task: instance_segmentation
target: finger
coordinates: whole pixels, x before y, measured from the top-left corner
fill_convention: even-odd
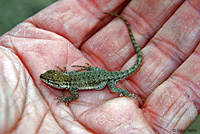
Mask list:
[[[199,33],[200,31],[199,26],[199,16],[198,11],[191,5],[199,4],[199,0],[193,0],[189,3],[185,2],[183,4],[163,26],[152,39],[143,50],[144,55],[144,61],[142,67],[137,75],[140,77],[134,78],[134,82],[140,85],[140,87],[143,91],[143,98],[146,98],[152,91],[169,77],[187,58],[194,51],[198,44],[200,39]]]
[[[72,0],[68,1],[59,1],[52,5],[48,7],[43,11],[42,11],[26,21],[29,22],[42,29],[44,29],[58,34],[67,39],[73,44],[77,47],[78,47],[97,30],[102,27],[103,24],[105,24],[105,20],[104,22],[101,16],[103,15],[99,14],[102,10],[103,10],[106,5],[108,5],[112,4],[114,6],[110,6],[111,10],[117,7],[117,10],[119,10],[128,2],[125,0],[113,0],[108,2],[108,3],[104,1],[80,1]]]
[[[107,69],[114,71],[118,69],[127,62],[128,59],[136,53],[132,45],[126,25],[123,21],[117,18],[109,24],[85,43],[80,49],[88,55],[92,57],[91,62],[95,63],[98,58],[98,64]],[[152,38],[157,31],[177,9],[177,7],[181,5],[182,1],[181,0],[174,2],[170,2],[163,4],[164,1],[158,1],[154,2],[147,0],[142,2],[139,0],[135,0],[130,2],[126,8],[123,11],[121,15],[127,19],[130,24],[132,30],[137,43],[138,43],[141,48]],[[106,16],[110,18],[113,16]],[[147,6],[149,8],[143,8]],[[111,10],[107,12],[112,12]],[[166,11],[168,12],[163,12]]]
[[[139,106],[135,104],[133,104],[131,99],[128,100],[124,98],[117,98],[96,107],[94,107],[90,110],[85,112],[81,116],[80,115],[78,120],[83,123],[90,129],[96,133],[146,133],[154,133],[153,131],[146,121],[141,110],[137,107]]]
[[[169,133],[173,130],[174,132],[186,130],[190,125],[197,117],[200,109],[200,102],[199,97],[200,85],[199,87],[200,79],[200,68],[199,70],[200,62],[200,55],[199,57],[200,49],[200,43],[198,47],[195,51],[169,78],[169,79],[157,88],[148,98],[143,107],[145,116],[148,120],[148,121],[152,126],[158,133]]]
[[[174,24],[174,19],[165,25],[159,32],[143,50],[144,58],[142,65],[136,73],[130,77],[132,81],[125,81],[122,86],[136,94],[140,95],[145,98],[161,83],[182,63],[174,65],[173,57],[177,59],[179,55],[172,55],[174,53],[177,51],[175,46],[174,50],[172,48],[173,45],[177,45],[177,50],[181,44],[181,40],[178,39],[174,40],[180,33],[177,28],[172,27]],[[126,26],[123,21],[118,18],[110,24],[109,24],[99,32],[96,34],[81,47],[81,49],[85,54],[86,56],[90,56],[91,62],[104,69],[114,71],[118,70],[121,66],[125,64],[134,53],[134,49],[130,41]],[[132,1],[122,13],[130,23],[135,38],[140,47],[144,46],[151,37],[153,37],[157,30],[163,26],[164,22],[168,20],[171,15],[176,11],[178,6],[182,3],[181,1],[172,3],[165,4],[161,1],[153,3],[149,1],[147,2],[149,8],[142,8],[145,6],[142,2],[140,7],[139,1]],[[196,46],[195,41],[198,41],[198,36],[199,35],[195,34],[196,38],[192,47],[188,48],[184,48],[184,43],[180,49],[187,50],[183,58],[183,62]],[[130,68],[134,63],[137,57],[133,57],[124,67],[122,70]],[[170,52],[175,51],[170,55],[171,57],[168,56],[166,52]],[[165,50],[159,52],[157,46],[161,47],[161,50]],[[155,21],[158,16],[161,21]],[[195,33],[195,27],[190,27]],[[170,34],[173,32],[177,32],[173,36]],[[193,41],[189,37],[188,41]],[[161,41],[163,45],[158,45]],[[170,45],[168,42],[175,43]],[[158,5],[162,5],[164,7],[159,7]],[[165,36],[165,34],[169,34],[170,36]],[[177,23],[178,26],[183,24]],[[193,35],[192,32],[187,34]],[[169,47],[168,50],[164,48]],[[170,46],[172,50],[170,51]],[[148,11],[151,9],[151,12]],[[173,17],[176,19],[176,16]]]
[[[200,29],[200,25],[199,8],[200,2],[196,0],[184,3],[177,11],[174,15],[169,21],[174,22],[173,25],[165,24],[167,25],[166,29],[168,29],[170,33],[160,34],[166,37],[166,39],[170,39],[176,48],[171,51],[166,52],[167,55],[171,57],[173,55],[170,68],[174,68],[173,74],[150,95],[143,106],[145,115],[148,120],[154,129],[159,133],[169,133],[173,131],[177,132],[179,130],[186,130],[189,126],[196,118],[198,116],[200,100],[199,102],[199,80],[200,70],[199,68],[200,64],[199,60],[200,46],[199,42],[200,40],[200,35],[199,33]],[[181,64],[181,66],[176,70],[176,66]],[[179,38],[174,38],[178,35],[180,35]]]
[[[0,133],[6,133],[10,132],[15,133],[22,132],[31,132],[29,131],[36,132],[38,127],[38,126],[44,118],[43,116],[46,114],[47,110],[47,106],[43,99],[43,98],[38,91],[35,85],[28,72],[21,61],[20,60],[13,52],[4,47],[0,46],[0,99],[0,108],[1,118]],[[27,125],[32,127],[23,127]]]

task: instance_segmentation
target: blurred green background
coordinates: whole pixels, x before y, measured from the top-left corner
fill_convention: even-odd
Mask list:
[[[58,0],[0,0],[0,36],[6,32],[10,30],[14,27],[19,23],[22,22],[29,17],[35,14],[49,5],[57,1]],[[188,130],[192,130],[194,129],[200,134],[200,115],[190,127]],[[187,132],[184,134],[195,134],[196,132],[192,131],[194,132]]]
[[[21,22],[22,22],[29,17],[35,14],[44,8],[53,3],[57,1],[58,0],[0,0],[0,36],[6,32],[10,30],[14,27]]]

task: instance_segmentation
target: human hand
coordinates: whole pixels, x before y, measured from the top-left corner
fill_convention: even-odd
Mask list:
[[[1,37],[0,58],[1,64],[0,68],[1,74],[0,80],[1,90],[1,126],[0,133],[10,132],[15,133],[103,133],[170,133],[174,130],[186,130],[191,123],[195,120],[199,112],[199,108],[200,70],[199,68],[200,62],[198,54],[200,50],[198,45],[200,40],[199,7],[200,3],[198,0],[186,1],[143,1],[135,0],[128,3],[129,1],[114,0],[107,3],[102,3],[102,1],[95,1],[91,2],[70,0],[72,1],[59,1],[40,12],[19,25]],[[124,70],[130,68],[134,63],[136,59],[135,51],[130,41],[126,26],[123,21],[117,18],[106,25],[113,17],[108,15],[103,14],[103,12],[115,12],[123,10],[121,15],[129,21],[136,41],[142,49],[144,59],[141,67],[136,73],[126,79],[118,83],[115,87],[120,87],[138,95],[142,101],[139,101],[125,97],[118,97],[119,94],[110,92],[107,88],[97,91],[98,90],[79,91],[79,98],[71,102],[66,107],[65,103],[56,104],[57,100],[54,98],[63,93],[59,90],[55,90],[42,82],[39,78],[40,74],[50,69],[56,69],[57,65],[61,67],[66,66],[68,71],[73,71],[72,65],[82,65],[89,63],[109,71]],[[64,96],[70,96],[69,91],[64,91]]]

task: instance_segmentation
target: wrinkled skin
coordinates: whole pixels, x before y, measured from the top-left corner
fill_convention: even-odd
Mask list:
[[[200,49],[199,45],[200,39],[200,0],[194,0],[187,1],[179,0],[174,1],[160,0],[155,1],[149,0],[135,0],[131,1],[121,0],[111,0],[106,3],[102,1],[86,1],[66,0],[57,2],[16,26],[16,27],[0,37],[0,70],[1,112],[0,133],[66,133],[76,133],[80,134],[95,133],[163,133],[170,133],[174,130],[186,130],[189,126],[198,116],[200,107]],[[71,65],[86,65],[83,63],[89,63],[93,66],[97,66],[110,71],[123,70],[127,69],[133,65],[136,59],[135,50],[131,44],[127,29],[123,21],[117,18],[104,14],[103,12],[116,12],[122,10],[121,15],[129,21],[136,41],[142,49],[144,59],[139,70],[130,77],[120,82],[116,85],[138,95],[141,101],[124,97],[119,97],[119,94],[111,93],[107,87],[102,90],[79,91],[79,99],[70,102],[68,106],[61,102],[57,105],[55,97],[59,95],[70,96],[69,91],[56,90],[42,82],[39,77],[41,73],[51,69],[57,69],[56,66],[62,67],[66,66],[68,72],[79,68],[72,68]]]

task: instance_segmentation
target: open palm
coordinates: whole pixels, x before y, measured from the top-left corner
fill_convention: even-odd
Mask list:
[[[1,115],[1,125],[0,133],[79,133],[118,133],[171,133],[180,130],[186,130],[198,115],[200,107],[200,67],[200,49],[199,45],[200,39],[200,0],[185,1],[181,0],[174,1],[158,0],[160,1],[138,0],[129,1],[125,0],[112,0],[106,3],[102,1],[86,1],[66,0],[57,2],[20,24],[7,33],[0,37],[1,44],[0,49],[0,83],[1,99],[0,103]],[[110,12],[121,13],[122,16],[126,18],[129,22],[137,43],[142,49],[144,59],[140,68],[136,73],[124,80],[118,82],[116,86],[127,90],[138,95],[141,100],[132,99],[125,97],[119,97],[119,94],[110,92],[107,87],[102,90],[98,90],[79,91],[79,98],[74,101],[70,102],[68,106],[63,103],[57,104],[55,99],[58,95],[71,96],[68,91],[55,90],[42,82],[39,77],[41,73],[51,69],[57,69],[56,66],[62,67],[66,66],[68,72],[76,69],[71,67],[73,65],[84,65],[87,63],[110,71],[125,70],[131,67],[135,62],[137,58],[128,33],[127,28],[123,21],[118,18],[104,14],[104,12]]]

